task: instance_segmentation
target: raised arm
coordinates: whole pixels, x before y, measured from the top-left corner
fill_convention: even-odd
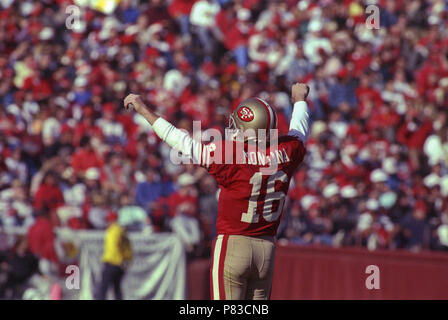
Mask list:
[[[179,151],[184,155],[193,160],[193,163],[202,165],[204,164],[205,152],[206,147],[199,142],[191,138],[189,134],[186,132],[177,128],[167,121],[155,113],[146,106],[139,95],[131,94],[125,98],[124,103],[125,108],[128,110],[132,108],[146,119],[151,124],[154,131],[159,137],[171,147]]]
[[[294,102],[293,111],[292,113],[288,135],[296,137],[304,143],[305,143],[309,132],[310,122],[310,113],[307,104],[305,100],[308,95],[309,91],[309,87],[305,84],[301,83],[295,83],[292,88],[292,98]]]

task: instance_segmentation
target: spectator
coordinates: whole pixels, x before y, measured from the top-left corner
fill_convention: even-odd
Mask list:
[[[192,252],[195,245],[199,244],[201,237],[198,220],[198,207],[197,190],[193,186],[196,182],[194,177],[188,173],[184,173],[178,177],[177,184],[179,186],[179,190],[175,192],[168,197],[167,202],[169,209],[169,213],[171,217],[170,225],[173,231],[179,235],[186,248],[187,252]]]
[[[139,12],[138,8],[132,7],[131,0],[125,0],[120,3],[119,12],[120,17],[121,15],[121,21],[125,24],[131,24],[136,22],[140,12]]]
[[[345,69],[341,69],[337,74],[338,79],[336,83],[330,87],[329,98],[329,103],[332,108],[338,108],[346,114],[356,107],[357,102],[355,92],[355,85],[349,74],[349,71]]]
[[[106,164],[104,167],[104,180],[103,186],[106,190],[111,192],[114,197],[118,195],[127,189],[131,182],[131,169],[129,164],[124,158],[122,153],[112,152],[108,155],[108,159]]]
[[[116,109],[113,103],[107,103],[103,106],[102,113],[102,117],[95,122],[96,127],[100,128],[107,144],[124,144],[126,140],[126,136],[124,128],[122,124],[116,120]]]
[[[0,191],[0,221],[3,226],[23,226],[28,227],[33,224],[34,220],[33,214],[33,209],[30,202],[26,192],[25,185],[19,180],[13,180],[11,188]]]
[[[47,208],[51,211],[55,209],[64,204],[64,199],[63,194],[58,184],[59,182],[59,178],[56,172],[49,170],[45,175],[42,182],[37,190],[36,194],[34,196],[34,201],[33,206],[35,210],[41,210]]]
[[[161,178],[158,174],[154,169],[149,167],[145,171],[145,181],[138,184],[136,190],[136,203],[143,208],[150,209],[152,204],[158,201],[162,197],[168,196],[168,193],[164,184],[160,180]]]
[[[189,27],[190,13],[194,4],[197,0],[173,0],[170,5],[168,9],[171,15],[178,23],[180,27],[181,33],[183,35],[189,35],[189,31],[190,31]]]
[[[88,212],[88,220],[91,225],[97,229],[105,229],[107,226],[107,215],[110,211],[111,207],[108,203],[108,200],[105,194],[101,191],[94,191],[91,197],[91,206]]]
[[[48,272],[54,272],[54,270],[57,270],[58,260],[57,254],[54,246],[55,240],[54,229],[54,225],[50,219],[49,215],[48,208],[42,208],[39,213],[34,224],[28,229],[27,237],[29,245],[30,250],[37,258],[38,256],[39,261],[49,266]]]
[[[208,56],[212,55],[214,48],[214,38],[212,33],[215,27],[215,16],[220,9],[218,5],[211,0],[200,0],[195,2],[191,9],[190,18],[190,23],[194,26],[195,30],[200,42],[204,49],[204,53]]]
[[[63,180],[61,184],[61,191],[62,189],[65,204],[76,207],[78,206],[81,207],[85,203],[86,199],[86,187],[78,177],[74,174],[74,170],[70,167],[64,171],[62,176]],[[89,174],[88,177],[92,174]]]
[[[286,223],[286,229],[284,232],[284,237],[288,239],[293,243],[300,244],[307,244],[311,242],[312,234],[309,229],[309,221],[307,217],[304,212],[300,208],[299,202],[295,202],[290,209],[290,214]]]
[[[0,284],[0,299],[20,299],[21,297],[19,293],[21,292],[26,281],[34,274],[38,272],[38,262],[35,256],[30,251],[28,245],[27,237],[18,237],[14,246],[11,251],[0,253],[0,270],[2,274],[5,274],[6,278],[4,282]],[[12,292],[7,292],[12,289]]]
[[[131,197],[127,192],[123,192],[119,198],[119,206],[120,208],[118,212],[118,223],[122,226],[126,226],[126,229],[134,231],[151,230],[151,223],[147,213],[140,207],[132,204]]]
[[[429,227],[425,222],[427,211],[427,206],[421,199],[415,204],[415,208],[412,214],[410,214],[404,218],[401,224],[403,230],[401,230],[404,242],[404,247],[413,251],[419,251],[428,248],[430,239],[430,233]]]
[[[80,145],[81,149],[74,154],[73,155],[71,160],[71,164],[76,174],[81,176],[81,177],[85,174],[86,170],[93,167],[100,168],[103,166],[103,161],[97,153],[94,148],[89,137],[85,135],[81,140]]]
[[[22,158],[22,149],[19,147],[17,147],[11,152],[10,156],[5,157],[5,159],[4,163],[6,166],[10,180],[17,179],[21,180],[24,183],[28,182],[27,181],[28,169]]]
[[[45,158],[51,158],[57,156],[63,156],[63,157],[72,155],[75,148],[73,144],[73,131],[71,127],[67,125],[62,125],[60,129],[60,137],[50,144],[45,148]]]
[[[89,167],[85,172],[83,181],[84,181],[85,186],[88,193],[91,194],[96,191],[96,192],[100,192],[102,190],[101,177],[101,173],[99,169],[95,167]]]

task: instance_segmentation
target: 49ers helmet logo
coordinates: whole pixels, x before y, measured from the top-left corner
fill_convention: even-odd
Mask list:
[[[254,112],[249,108],[245,106],[243,106],[238,110],[237,114],[240,119],[246,122],[252,121],[254,118]]]

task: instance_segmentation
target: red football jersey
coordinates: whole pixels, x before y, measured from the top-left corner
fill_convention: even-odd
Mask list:
[[[222,141],[210,144],[203,148],[201,163],[217,181],[220,188],[217,223],[217,234],[255,236],[268,235],[275,236],[282,213],[291,178],[295,170],[303,160],[306,150],[302,141],[292,136],[283,136],[278,138],[278,145],[258,149],[252,144],[231,141]]]

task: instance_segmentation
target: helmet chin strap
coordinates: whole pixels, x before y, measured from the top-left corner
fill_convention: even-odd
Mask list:
[[[253,136],[246,137],[241,129],[231,129],[231,133],[230,138],[232,141],[241,141],[246,142],[255,143],[258,141],[257,137]],[[243,139],[240,138],[243,137]]]
[[[253,137],[249,137],[245,138],[245,142],[253,143],[257,143],[258,141],[257,137],[251,136]]]

